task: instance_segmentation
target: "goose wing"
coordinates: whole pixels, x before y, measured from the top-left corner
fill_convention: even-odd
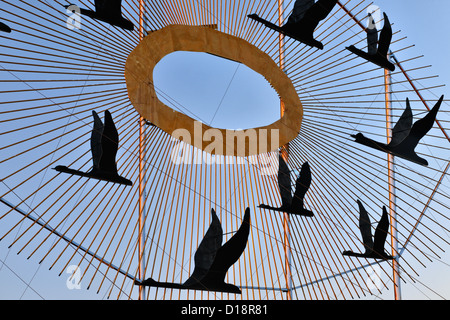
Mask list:
[[[300,173],[296,181],[296,187],[293,199],[292,200],[292,207],[295,208],[303,208],[303,202],[305,195],[309,188],[311,184],[311,170],[308,162],[305,162],[302,166]]]
[[[392,146],[398,145],[400,143],[409,135],[412,127],[413,117],[410,105],[409,99],[407,97],[406,104],[406,108],[396,124],[393,129],[391,141],[390,141],[389,145]]]
[[[422,138],[430,131],[433,126],[436,119],[437,114],[439,110],[444,97],[443,95],[435,105],[432,110],[429,111],[427,115],[423,118],[419,120],[414,123],[408,136],[403,143],[407,144],[409,148],[414,149]]]
[[[102,154],[99,165],[102,170],[113,172],[117,172],[116,160],[116,156],[118,149],[118,143],[119,139],[117,130],[114,123],[110,112],[107,109],[105,112],[105,116],[103,134],[101,138]]]
[[[4,32],[11,33],[11,30],[9,26],[1,22],[0,23],[0,30]]]
[[[383,206],[383,211],[382,216],[379,222],[374,235],[374,242],[373,251],[378,254],[383,255],[384,253],[384,247],[388,232],[389,224],[390,226],[389,221],[388,214],[386,209],[387,208]]]
[[[387,57],[392,38],[392,28],[389,20],[387,15],[384,13],[384,25],[381,31],[378,46],[378,54],[379,54],[384,57]]]
[[[366,252],[370,252],[374,246],[372,234],[371,225],[370,219],[368,214],[362,203],[358,200],[357,201],[359,208],[360,215],[359,220],[359,226],[364,246]]]
[[[368,54],[373,55],[377,53],[378,45],[378,32],[374,19],[370,13],[369,14],[369,26],[366,30],[367,34],[368,52]]]
[[[316,0],[297,0],[294,5],[294,7],[292,12],[288,19],[288,24],[294,23],[294,24],[300,21],[304,16],[307,11],[314,5],[315,1]]]
[[[92,130],[90,144],[91,142],[91,150],[93,162],[93,168],[95,169],[99,169],[100,164],[100,160],[102,157],[103,152],[102,147],[102,139],[104,128],[104,126],[101,120],[98,115],[95,111],[91,111],[94,119],[93,129]]]
[[[326,18],[330,13],[333,9],[336,4],[337,4],[337,0],[318,0],[315,4],[310,7],[305,13],[301,21],[302,23],[302,28],[307,26],[309,31],[312,32],[316,29],[320,21]]]
[[[283,157],[280,152],[279,157],[278,182],[278,184],[283,206],[287,206],[291,205],[292,199],[291,187],[290,172],[288,167]]]
[[[95,4],[96,12],[100,15],[105,17],[106,16],[113,18],[120,17],[122,16],[122,0],[95,0]]]
[[[214,260],[207,274],[202,281],[204,283],[223,283],[225,279],[228,269],[239,259],[246,247],[250,230],[250,209],[247,208],[244,215],[244,218],[240,227],[236,233],[218,250]]]
[[[184,284],[184,285],[188,286],[199,282],[206,275],[210,268],[213,263],[217,253],[222,244],[223,231],[219,220],[213,208],[211,211],[212,219],[211,223],[194,256],[195,266],[194,270],[190,277]]]

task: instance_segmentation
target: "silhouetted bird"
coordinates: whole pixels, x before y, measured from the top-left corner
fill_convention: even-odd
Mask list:
[[[257,206],[260,208],[283,212],[290,214],[313,217],[313,213],[310,211],[304,208],[304,197],[311,184],[311,170],[308,162],[304,163],[298,176],[296,182],[296,186],[294,196],[292,196],[292,190],[291,185],[290,172],[288,167],[281,154],[279,154],[279,159],[278,182],[282,203],[281,207],[274,207],[263,204]]]
[[[93,167],[91,171],[87,173],[72,169],[65,166],[58,166],[54,168],[57,171],[85,177],[128,185],[132,185],[131,181],[118,175],[116,161],[116,156],[118,149],[118,133],[111,116],[110,112],[106,109],[105,114],[105,123],[104,125],[95,111],[92,112],[94,119],[94,124],[91,136],[91,148],[93,164]]]
[[[122,15],[122,0],[95,0],[95,11],[84,9],[80,9],[81,14],[92,18],[98,20],[102,21],[121,28],[132,31],[134,30],[134,26],[132,22],[126,19]],[[69,6],[65,6],[66,10]]]
[[[367,53],[359,49],[354,46],[347,47],[348,50],[370,62],[371,62],[383,68],[391,71],[395,71],[395,65],[391,63],[388,59],[388,53],[392,38],[392,29],[387,15],[384,12],[384,25],[382,30],[380,33],[380,37],[378,40],[378,31],[375,24],[373,17],[369,14],[370,24],[369,22],[370,27],[366,29],[367,35],[368,49]]]
[[[0,31],[4,32],[11,33],[11,30],[9,26],[1,22],[0,23]]]
[[[397,123],[394,127],[391,140],[388,144],[381,143],[365,137],[363,134],[359,133],[355,135],[352,135],[356,142],[378,150],[383,151],[410,161],[426,166],[429,165],[427,161],[416,154],[415,149],[420,141],[428,132],[432,128],[444,96],[442,96],[433,108],[424,118],[419,120],[412,125],[412,114],[409,99],[407,99],[406,108],[404,112]]]
[[[344,251],[342,254],[346,256],[350,256],[362,258],[371,258],[375,259],[390,260],[394,258],[386,253],[385,252],[384,248],[388,232],[389,225],[389,221],[388,214],[385,207],[383,205],[383,211],[382,216],[379,222],[375,232],[374,237],[372,237],[372,232],[370,219],[368,214],[361,202],[357,200],[359,207],[360,215],[359,222],[359,226],[362,237],[363,243],[365,249],[365,253],[355,253],[351,251]]]
[[[241,227],[222,247],[222,240],[223,232],[220,222],[213,209],[211,210],[212,216],[212,221],[209,228],[199,246],[194,256],[195,264],[194,270],[190,277],[182,284],[155,281],[151,277],[141,282],[136,280],[135,284],[141,286],[161,287],[165,288],[186,289],[212,291],[233,293],[240,294],[241,290],[236,286],[232,284],[225,283],[226,274],[228,270],[239,258],[245,249],[247,244],[250,228],[250,209],[247,207]]]
[[[314,38],[314,32],[320,21],[327,17],[337,3],[337,0],[319,0],[316,2],[313,0],[297,0],[294,5],[293,13],[289,16],[287,23],[280,27],[268,21],[261,18],[256,14],[250,14],[248,17],[263,24],[267,27],[283,34],[308,45],[319,49],[323,49],[323,44]]]

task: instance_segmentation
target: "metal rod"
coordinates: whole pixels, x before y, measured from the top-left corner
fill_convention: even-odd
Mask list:
[[[138,232],[139,250],[138,256],[139,258],[139,263],[138,270],[140,279],[144,279],[144,272],[145,268],[144,261],[144,249],[143,245],[145,241],[144,236],[143,227],[144,229],[144,201],[145,203],[144,194],[144,173],[145,143],[144,138],[145,130],[144,128],[145,124],[145,120],[141,115],[139,118],[139,201],[139,234]],[[143,0],[139,0],[139,40],[142,41],[144,34],[144,7]],[[139,289],[139,300],[145,299],[145,294],[144,287],[140,286]]]
[[[392,254],[395,257],[393,261],[393,271],[394,293],[395,300],[401,300],[399,269],[399,261],[400,257],[398,255],[397,226],[396,210],[395,187],[395,180],[394,157],[389,152],[387,156],[388,166],[388,181],[389,203],[390,226]],[[385,80],[385,90],[386,112],[386,135],[389,143],[390,138],[392,135],[392,131],[391,94],[391,72],[384,68]],[[390,56],[388,53],[388,60]]]
[[[124,271],[110,262],[88,250],[79,244],[68,237],[60,233],[46,223],[39,219],[31,216],[31,214],[24,211],[8,201],[0,197],[0,202],[4,204],[25,217],[31,220],[35,223],[41,226],[45,229],[59,237],[66,242],[76,248],[81,250],[85,252],[102,263],[115,270],[127,277],[131,279],[135,278],[134,276]]]
[[[287,290],[286,291],[287,296],[287,300],[292,300],[292,286],[291,281],[292,277],[291,272],[291,264],[290,241],[290,227],[289,214],[284,212],[283,217],[284,239],[285,263],[285,277]],[[279,36],[279,59],[280,67],[283,71],[284,67],[284,35],[280,33]],[[284,0],[278,0],[278,22],[281,27],[284,22]],[[286,145],[284,149],[285,149],[284,157],[286,162],[288,162],[289,152],[289,145]],[[280,99],[280,108],[281,118],[283,115],[285,110],[283,101]]]
[[[393,272],[394,294],[396,301],[401,299],[399,269],[399,257],[397,254],[398,250],[397,233],[395,211],[395,197],[394,163],[394,157],[388,153],[388,170],[389,200],[389,204],[391,231],[391,238],[392,254],[395,258],[393,261]],[[385,69],[384,73],[385,75],[385,89],[386,111],[386,127],[388,140],[391,135],[391,87],[390,89],[391,81],[391,76],[390,71]],[[361,28],[365,29],[364,25],[343,5],[338,0],[338,5],[349,15],[353,18],[353,19]],[[411,84],[415,91],[419,94],[412,83]],[[390,58],[390,52],[387,57]],[[407,78],[407,75],[403,72]]]
[[[436,186],[433,190],[425,206],[416,222],[416,223],[413,228],[405,242],[401,250],[398,255],[401,256],[406,248],[418,226],[420,223],[424,215],[435,195],[438,189],[441,184],[443,179],[447,173],[448,170],[450,166],[450,162],[448,162],[446,167],[443,172]]]
[[[390,56],[394,59],[395,63],[397,64],[401,71],[404,75],[418,96],[429,112],[432,109],[430,108],[418,89],[416,87],[414,83],[407,73],[406,72],[401,64],[397,59],[394,54],[390,52]],[[436,119],[436,122],[439,127],[448,141],[450,141],[450,138],[445,130],[442,126],[440,122]]]

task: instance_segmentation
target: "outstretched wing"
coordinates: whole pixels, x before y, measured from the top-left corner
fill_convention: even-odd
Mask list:
[[[7,33],[11,33],[11,30],[9,26],[1,22],[0,23],[0,31],[7,32]]]
[[[383,255],[384,253],[384,247],[388,233],[389,223],[388,213],[387,212],[386,207],[383,206],[383,211],[382,216],[379,222],[374,235],[374,242],[373,251],[378,254]]]
[[[370,219],[368,214],[362,203],[358,200],[357,201],[359,208],[360,215],[359,220],[359,226],[364,246],[366,252],[370,252],[372,249],[374,245],[372,234],[371,225]]]
[[[110,112],[106,109],[105,114],[103,134],[101,138],[102,154],[99,165],[102,170],[112,172],[117,172],[116,160],[116,156],[118,149],[118,143],[119,139],[117,130],[114,123]]]
[[[443,95],[435,105],[432,110],[429,111],[427,115],[423,118],[415,122],[410,131],[409,136],[405,139],[403,143],[407,144],[409,148],[414,149],[422,138],[430,131],[433,126],[436,119],[437,114],[439,110],[444,97]]]
[[[390,22],[386,13],[382,13],[384,14],[384,25],[382,31],[381,29],[380,37],[378,45],[378,54],[379,54],[384,57],[387,57],[392,38],[392,28]]]
[[[288,167],[281,154],[280,152],[279,157],[278,182],[278,184],[283,206],[287,206],[291,205],[292,200],[291,185],[290,172]]]
[[[292,12],[288,19],[288,24],[294,23],[294,24],[300,21],[304,16],[308,9],[309,9],[314,5],[315,1],[316,0],[297,0],[294,5],[293,11]]]
[[[228,269],[239,259],[246,247],[250,230],[250,209],[247,208],[241,225],[238,231],[218,250],[214,261],[202,282],[207,283],[223,283]]]
[[[95,0],[95,4],[96,10],[97,13],[102,16],[117,17],[121,17],[121,12],[122,0]]]
[[[391,141],[390,141],[389,145],[392,146],[398,145],[400,143],[409,135],[412,127],[413,117],[413,116],[410,105],[409,99],[407,97],[406,104],[406,108],[396,124],[393,129]]]
[[[223,231],[219,220],[214,210],[211,208],[212,219],[211,223],[195,254],[194,259],[195,263],[195,267],[193,272],[189,278],[184,284],[184,285],[188,286],[199,282],[206,275],[210,268],[213,263],[217,253],[222,244]]]
[[[369,14],[369,26],[366,30],[367,34],[368,50],[368,54],[373,55],[377,53],[378,47],[378,32],[374,19],[370,13]]]
[[[303,19],[310,29],[314,30],[318,26],[319,22],[327,17],[333,9],[336,4],[337,4],[337,0],[318,0],[315,4],[310,7],[305,14]]]
[[[91,149],[93,164],[94,169],[99,169],[100,164],[100,160],[102,157],[103,152],[102,147],[102,137],[104,129],[103,123],[102,122],[98,115],[95,111],[92,111],[93,119],[94,117],[94,122],[92,131],[91,136]]]
[[[292,208],[303,208],[303,203],[304,197],[309,188],[311,184],[311,172],[310,167],[308,162],[305,162],[302,166],[299,176],[297,178],[296,183],[296,187],[293,199],[292,200]]]

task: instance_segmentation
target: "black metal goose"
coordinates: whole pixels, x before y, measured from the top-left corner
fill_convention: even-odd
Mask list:
[[[134,31],[134,26],[132,22],[126,19],[122,15],[122,0],[95,0],[95,11],[84,9],[80,9],[80,13],[91,18],[105,22],[110,24],[130,31]],[[65,6],[66,10],[69,6]]]
[[[308,162],[304,163],[297,178],[294,196],[292,196],[292,190],[291,185],[290,172],[288,167],[281,154],[279,154],[279,159],[278,182],[282,203],[281,207],[273,207],[265,204],[261,204],[257,207],[275,211],[285,212],[289,214],[312,217],[313,216],[313,212],[304,208],[304,197],[311,184],[311,170]]]
[[[250,14],[248,17],[263,24],[267,27],[283,34],[289,37],[315,48],[322,49],[324,48],[323,44],[314,38],[314,32],[320,21],[327,17],[337,3],[337,0],[319,0],[316,2],[313,0],[297,0],[294,5],[293,13],[289,16],[287,23],[280,27],[268,21],[261,18],[256,14]]]
[[[233,293],[240,294],[241,290],[236,286],[225,282],[226,273],[231,266],[239,259],[246,247],[250,229],[250,209],[247,208],[241,225],[237,232],[222,246],[222,241],[223,233],[220,221],[217,217],[215,211],[211,209],[212,217],[212,221],[194,256],[195,266],[194,270],[190,277],[182,284],[155,281],[152,277],[142,281],[135,280],[135,284],[141,286],[198,290]]]
[[[102,180],[132,186],[132,181],[120,176],[117,171],[116,156],[118,149],[118,143],[119,137],[110,112],[106,109],[105,114],[105,123],[104,125],[95,111],[92,112],[94,119],[94,124],[91,136],[91,148],[93,163],[93,169],[87,173],[69,168],[65,166],[56,166],[54,170],[65,173]]]
[[[356,142],[364,145],[402,158],[424,166],[428,165],[427,161],[416,154],[415,149],[420,141],[428,132],[432,128],[444,96],[441,97],[434,107],[428,113],[424,118],[417,121],[412,126],[412,120],[413,118],[409,101],[408,98],[406,102],[406,109],[394,127],[391,140],[388,144],[380,143],[366,137],[361,133],[352,136]]]
[[[390,22],[386,13],[382,13],[384,14],[384,25],[380,33],[380,37],[378,40],[378,34],[373,17],[369,14],[370,23],[370,27],[366,29],[367,35],[368,49],[367,53],[359,49],[352,45],[352,46],[345,48],[353,53],[364,59],[377,65],[383,68],[391,71],[395,71],[395,65],[391,63],[388,59],[388,53],[392,38],[392,30]]]
[[[368,214],[361,202],[357,200],[359,206],[360,216],[359,221],[359,225],[365,251],[364,253],[355,253],[351,251],[344,251],[342,254],[345,256],[349,256],[361,258],[369,258],[387,260],[392,260],[393,257],[385,253],[384,248],[390,224],[386,207],[383,206],[383,213],[381,218],[377,226],[374,236],[372,238],[371,222]]]

